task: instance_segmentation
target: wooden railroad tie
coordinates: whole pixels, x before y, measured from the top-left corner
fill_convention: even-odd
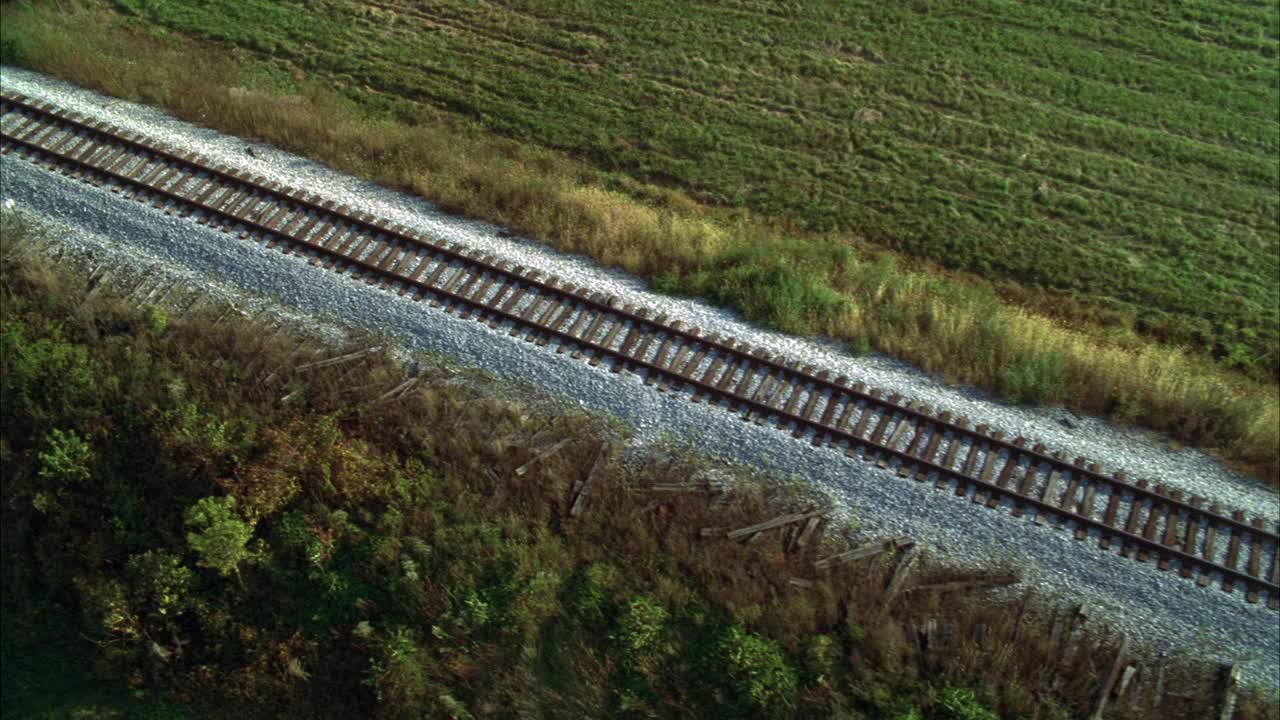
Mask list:
[[[881,598],[881,604],[886,606],[892,603],[908,579],[920,554],[920,548],[913,545],[899,561],[891,578]]]
[[[296,366],[294,369],[300,371],[325,368],[365,358],[378,352],[384,348],[380,345],[376,345],[353,352],[323,360],[311,362]]]
[[[1089,716],[1090,720],[1102,720],[1106,706],[1110,699],[1112,691],[1123,669],[1128,662],[1127,657],[1130,643],[1129,636],[1123,635],[1115,656],[1094,697],[1091,711]]]
[[[816,570],[825,570],[840,564],[845,564],[879,555],[885,553],[912,546],[914,542],[909,536],[899,536],[893,538],[866,543],[849,550],[817,560],[814,565]]]
[[[768,530],[826,515],[830,512],[831,508],[825,508],[799,513],[789,513],[781,515],[760,523],[733,530],[726,534],[727,539],[738,540],[751,537]]]
[[[1218,705],[1219,709],[1218,720],[1232,720],[1237,702],[1239,679],[1239,667],[1233,664],[1219,666],[1218,676]]]
[[[904,591],[905,594],[925,592],[935,592],[939,593],[978,589],[992,589],[1016,584],[1020,579],[1017,575],[1009,573],[1002,573],[994,575],[966,579],[916,585]]]
[[[821,515],[808,518],[803,527],[795,536],[790,544],[789,551],[793,552],[806,546],[814,533],[822,521]]]
[[[590,469],[582,481],[571,488],[570,517],[576,517],[584,511],[597,473],[603,463],[606,462],[611,453],[611,445],[607,442],[600,445]]]

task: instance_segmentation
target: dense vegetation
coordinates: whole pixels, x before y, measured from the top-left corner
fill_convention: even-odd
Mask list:
[[[1011,716],[1066,717],[1083,712],[1097,682],[1095,662],[1083,654],[1060,660],[1044,627],[982,597],[918,593],[884,608],[879,595],[891,568],[884,563],[839,568],[807,589],[791,586],[790,577],[811,576],[817,545],[786,555],[777,534],[751,544],[700,538],[699,527],[746,525],[803,500],[793,485],[754,482],[745,474],[715,503],[705,493],[646,494],[634,488],[704,476],[704,463],[680,451],[632,466],[617,461],[623,440],[603,423],[426,362],[413,393],[388,401],[384,391],[400,384],[405,372],[385,355],[303,372],[291,338],[210,308],[176,320],[158,306],[132,307],[29,255],[22,226],[5,221],[0,238],[0,395],[5,421],[0,435],[4,717],[280,717],[775,717],[994,718],[992,706]],[[945,656],[922,654],[903,634],[907,622],[938,616],[962,638],[983,622],[988,643]],[[595,479],[586,513],[567,517],[571,484],[592,472]],[[1214,696],[1207,690],[1171,716],[1197,717]],[[532,462],[539,450],[561,438],[569,444]],[[1203,671],[1187,670],[1188,688],[1207,683]],[[1244,717],[1265,717],[1252,699]]]
[[[632,3],[615,15],[590,2],[554,13],[488,5],[420,8],[349,2],[255,2],[227,8],[190,3],[15,2],[0,28],[3,57],[88,86],[161,105],[182,117],[307,153],[345,170],[413,191],[453,209],[514,227],[555,245],[645,275],[662,291],[697,293],[791,332],[821,332],[848,340],[855,351],[880,350],[1019,402],[1058,402],[1168,432],[1177,440],[1215,449],[1262,477],[1280,478],[1280,398],[1274,379],[1276,238],[1273,175],[1274,64],[1257,61],[1275,42],[1220,43],[1163,17],[1161,7],[1094,16],[1077,7],[928,10],[923,4],[872,12],[854,26],[822,13],[863,12],[804,6],[784,17],[716,3],[671,13],[654,3]],[[1149,54],[1141,15],[1172,35]],[[1259,9],[1232,21],[1245,33]]]
[[[385,386],[351,396],[348,368],[287,375],[280,383],[257,382],[271,368],[289,365],[283,337],[273,344],[243,320],[215,324],[213,314],[174,324],[156,307],[138,311],[106,299],[86,299],[83,285],[14,258],[12,235],[22,229],[5,224],[0,396],[6,415],[2,439],[6,652],[16,651],[24,634],[67,623],[83,635],[97,662],[140,688],[162,688],[175,700],[228,702],[257,717],[290,706],[290,716],[361,717],[577,716],[667,716],[692,712],[702,717],[829,713],[854,704],[908,708],[961,692],[944,684],[928,695],[914,673],[877,679],[873,696],[855,698],[841,634],[857,630],[860,619],[834,625],[835,603],[780,596],[692,547],[689,508],[645,506],[619,487],[664,472],[687,476],[691,465],[627,471],[617,464],[603,428],[588,417],[531,414],[524,407],[427,374],[423,391],[397,403],[372,403]],[[584,518],[566,522],[567,486],[598,458],[598,489]],[[536,445],[570,437],[572,445],[517,475]],[[381,356],[357,369],[373,385],[396,366]],[[726,518],[761,509],[745,495],[730,503]],[[744,560],[761,553],[729,549],[717,558]],[[5,672],[34,673],[28,663],[4,661]],[[973,717],[991,716],[972,698]],[[279,401],[298,390],[299,402]]]

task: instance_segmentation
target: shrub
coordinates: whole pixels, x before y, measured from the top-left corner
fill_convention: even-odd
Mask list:
[[[846,346],[849,353],[854,356],[860,357],[869,355],[874,352],[874,348],[869,337],[865,335],[857,335],[850,340]]]
[[[806,673],[811,683],[817,685],[825,685],[829,684],[839,656],[839,648],[831,636],[823,634],[810,637],[804,642],[804,664]]]
[[[974,690],[949,686],[943,689],[938,698],[937,708],[941,717],[950,720],[998,720],[996,713],[979,700]]]
[[[137,640],[142,632],[136,616],[128,603],[126,586],[119,579],[94,576],[74,578],[74,583],[78,592],[77,597],[81,610],[84,614],[87,625],[91,632],[104,634],[126,640]]]
[[[620,645],[624,665],[631,670],[643,673],[649,673],[655,670],[657,665],[669,651],[662,641],[669,615],[665,607],[649,595],[641,595],[632,599],[622,611],[617,630],[611,638]]]
[[[11,65],[20,64],[23,60],[23,48],[20,36],[16,31],[8,29],[7,23],[0,23],[0,64]]]
[[[126,570],[131,582],[134,608],[146,608],[148,612],[162,618],[171,619],[186,610],[195,573],[182,564],[180,557],[166,550],[149,550],[143,553],[131,556],[127,563]]]
[[[38,474],[43,482],[58,488],[84,483],[91,475],[89,464],[92,458],[92,448],[73,430],[65,432],[55,428],[49,435],[46,441],[48,449],[39,454],[40,466]]]
[[[378,642],[364,683],[374,688],[378,700],[397,717],[426,717],[430,685],[424,655],[416,643],[413,632],[409,628],[399,627]]]
[[[549,569],[536,571],[519,585],[519,589],[512,598],[510,604],[507,632],[521,635],[527,642],[535,639],[542,624],[551,618],[560,614],[561,610],[557,597],[557,590],[561,584],[561,574]]]
[[[253,527],[235,514],[236,501],[234,496],[204,497],[186,511],[184,519],[189,531],[186,536],[189,545],[199,556],[198,565],[218,571],[223,576],[235,575],[239,579],[239,565],[252,557],[247,545],[253,534]]]
[[[17,319],[5,318],[0,336],[0,404],[5,408],[7,424],[12,423],[12,433],[33,432],[37,437],[53,423],[53,418],[61,418],[61,424],[79,425],[99,414],[95,411],[97,383],[94,367],[85,348],[63,340],[60,327],[34,328]],[[42,337],[31,337],[42,329]]]
[[[169,320],[168,313],[163,309],[153,305],[149,305],[144,309],[143,319],[144,325],[148,333],[155,337],[163,334],[168,325]]]
[[[42,513],[48,514],[59,508],[62,502],[75,487],[86,483],[91,476],[92,447],[73,430],[65,432],[54,428],[47,437],[45,444],[47,449],[39,453],[39,469],[37,474],[40,481],[40,487],[32,497],[32,505]]]
[[[916,694],[901,688],[894,688],[881,684],[870,684],[863,691],[866,698],[876,712],[871,716],[888,720],[922,720],[924,715],[920,707],[915,701]]]
[[[713,267],[695,273],[690,279],[692,292],[710,296],[716,303],[736,306],[750,319],[766,321],[785,332],[806,333],[822,330],[835,318],[843,314],[848,306],[848,301],[831,287],[823,276],[804,267],[793,259],[776,254],[776,249],[761,245],[747,247],[718,259]]]
[[[217,412],[190,401],[178,401],[174,407],[163,411],[164,430],[158,435],[158,439],[182,457],[189,458],[198,464],[211,463],[219,469],[233,465],[248,448],[256,432],[254,422],[244,418],[223,419]]]
[[[482,593],[473,589],[465,594],[458,606],[457,613],[461,625],[469,632],[477,632],[484,628],[492,619],[493,611],[492,605]]]
[[[729,629],[721,641],[721,653],[728,666],[728,675],[739,696],[757,709],[764,710],[792,705],[798,685],[797,675],[788,662],[785,653],[776,643],[735,626]]]
[[[564,583],[564,604],[578,621],[589,626],[597,625],[604,620],[611,600],[611,590],[617,581],[618,573],[615,567],[606,562],[595,562],[577,569]]]

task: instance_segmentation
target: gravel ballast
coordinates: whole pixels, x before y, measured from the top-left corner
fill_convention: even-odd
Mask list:
[[[969,501],[829,450],[818,450],[774,428],[741,422],[735,415],[653,390],[634,376],[619,375],[509,337],[502,326],[494,330],[308,265],[303,261],[174,217],[6,156],[0,171],[4,197],[22,210],[59,221],[58,242],[126,265],[153,264],[214,292],[265,292],[298,316],[332,317],[391,335],[411,349],[441,353],[507,378],[531,382],[587,408],[617,416],[633,428],[638,443],[652,443],[672,436],[690,439],[713,455],[799,476],[836,497],[868,533],[910,534],[939,555],[967,563],[1016,562],[1029,582],[1061,602],[1089,601],[1095,618],[1158,647],[1195,647],[1197,654],[1243,663],[1248,680],[1275,685],[1280,659],[1280,635],[1276,613],[1214,588],[1198,588],[1192,582],[1098,549],[1096,537],[1077,543],[1069,533],[1041,528],[1007,514],[975,509]],[[264,145],[253,144],[255,158],[246,153],[247,142],[175,121],[154,110],[93,94],[23,70],[2,68],[2,87],[48,101],[209,157],[380,215],[411,229],[463,244],[669,314],[672,318],[778,352],[903,396],[1046,444],[1049,448],[1084,454],[1108,470],[1118,468],[1274,521],[1280,514],[1276,494],[1259,481],[1231,473],[1204,455],[1188,449],[1174,451],[1143,433],[1118,429],[1094,418],[1078,419],[1073,430],[1058,423],[1067,414],[1060,408],[1013,408],[968,389],[949,387],[901,363],[882,357],[848,357],[834,344],[788,337],[745,323],[731,313],[690,301],[654,295],[635,279],[518,237],[498,237],[499,227],[449,216],[420,200],[366,183]]]

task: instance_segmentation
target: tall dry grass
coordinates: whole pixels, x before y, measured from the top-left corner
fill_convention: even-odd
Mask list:
[[[876,349],[957,381],[975,384],[1016,402],[1063,403],[1081,412],[1097,413],[1165,432],[1178,441],[1208,449],[1242,469],[1280,484],[1280,387],[1245,377],[1209,360],[1130,335],[1119,339],[1103,329],[1072,329],[999,299],[987,284],[899,268],[890,256],[858,258],[849,238],[789,235],[767,221],[728,216],[699,206],[677,192],[624,180],[628,195],[607,189],[599,172],[544,149],[482,134],[423,108],[417,117],[393,117],[359,105],[319,82],[300,77],[285,81],[270,62],[165,35],[162,40],[123,23],[118,15],[95,4],[12,6],[3,9],[4,58],[111,95],[155,104],[184,119],[293,150],[359,176],[416,193],[450,210],[508,226],[567,252],[584,253],[604,263],[650,278],[660,290],[698,294],[792,333],[822,333],[849,341],[855,350]]]

